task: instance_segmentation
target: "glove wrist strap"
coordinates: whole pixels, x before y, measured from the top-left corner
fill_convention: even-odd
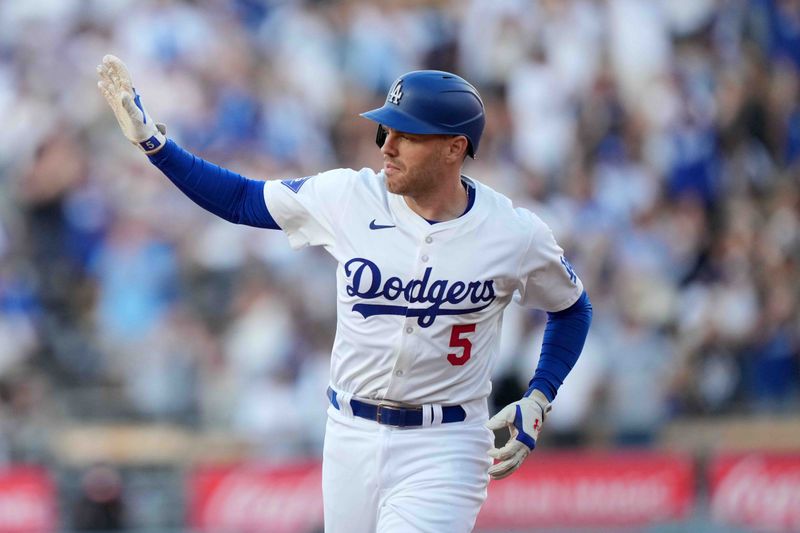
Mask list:
[[[146,155],[151,155],[159,151],[164,145],[166,141],[166,137],[158,130],[156,133],[146,140],[135,143]]]
[[[534,385],[531,385],[523,395],[523,397],[531,397],[536,391],[544,397],[548,402],[552,401],[545,392]]]

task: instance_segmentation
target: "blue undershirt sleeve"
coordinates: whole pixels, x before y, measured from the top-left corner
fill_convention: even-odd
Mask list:
[[[593,307],[585,290],[576,302],[565,310],[548,314],[539,361],[533,378],[529,384],[529,388],[524,396],[529,396],[535,388],[539,390],[552,402],[556,395],[558,389],[576,362],[583,348],[592,319]]]
[[[263,194],[264,182],[250,179],[206,161],[188,152],[169,139],[161,150],[149,157],[150,161],[158,168],[188,197],[203,208],[224,219],[234,223],[272,229],[281,229],[268,210]]]

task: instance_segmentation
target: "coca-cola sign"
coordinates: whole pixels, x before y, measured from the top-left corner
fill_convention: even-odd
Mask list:
[[[302,533],[320,530],[322,523],[321,471],[318,462],[276,467],[247,465],[237,466],[211,466],[198,468],[189,478],[189,521],[196,530],[212,533],[252,533],[268,531],[272,533]]]
[[[50,476],[44,469],[37,467],[12,467],[0,469],[0,533],[50,533],[55,531],[57,526],[56,501],[56,492],[54,484]]]
[[[503,480],[490,482],[487,500],[478,518],[478,526],[487,529],[507,528],[566,527],[589,526],[597,527],[642,525],[688,517],[694,503],[694,468],[691,459],[677,455],[641,453],[593,454],[537,453],[531,456],[515,474]]]
[[[800,454],[786,455],[754,453],[753,454],[723,455],[712,461],[709,468],[711,495],[711,512],[715,520],[733,525],[756,527],[759,531],[782,532],[800,532]]]

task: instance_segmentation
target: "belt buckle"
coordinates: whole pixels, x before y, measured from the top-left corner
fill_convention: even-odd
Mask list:
[[[395,402],[390,403],[388,402],[379,402],[377,406],[376,413],[376,421],[378,424],[385,425],[392,427],[404,427],[395,424],[391,424],[383,421],[382,413],[384,409],[400,411],[405,409],[392,404]]]

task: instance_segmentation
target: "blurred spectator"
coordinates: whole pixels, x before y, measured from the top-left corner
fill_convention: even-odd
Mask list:
[[[109,229],[107,239],[98,249],[91,262],[90,269],[92,275],[97,281],[97,317],[99,333],[113,344],[120,346],[142,337],[164,320],[171,300],[175,297],[177,286],[177,267],[175,253],[171,244],[160,239],[152,228],[152,222],[134,214],[122,213]]]
[[[33,356],[39,343],[36,327],[36,318],[41,311],[38,303],[35,299],[34,289],[30,279],[9,265],[5,272],[0,268],[0,376],[8,375],[15,367]]]
[[[125,517],[122,480],[118,471],[110,466],[106,465],[95,465],[87,469],[81,476],[81,490],[79,498],[75,503],[73,514],[74,527],[76,531],[91,531],[104,532],[121,531],[127,528]]]

